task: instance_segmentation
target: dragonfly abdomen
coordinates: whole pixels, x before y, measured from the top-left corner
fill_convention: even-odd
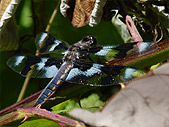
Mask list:
[[[72,66],[71,62],[64,62],[60,68],[58,72],[48,84],[42,92],[38,98],[34,106],[35,107],[40,107],[42,103],[43,104],[50,96],[52,96],[56,90],[63,82],[67,77],[69,73],[73,66]]]

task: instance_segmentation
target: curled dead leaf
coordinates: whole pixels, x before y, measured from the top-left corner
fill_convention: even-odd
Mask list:
[[[74,11],[72,21],[72,25],[76,27],[81,27],[85,25],[89,24],[90,17],[95,4],[95,0],[76,0],[75,8]]]
[[[60,10],[63,16],[66,17],[68,17],[71,21],[72,19],[72,25],[75,27],[80,27],[84,26],[88,24],[93,27],[94,26],[98,24],[101,20],[103,13],[103,8],[106,3],[107,0],[78,0],[74,1],[70,0],[62,0],[60,7]]]

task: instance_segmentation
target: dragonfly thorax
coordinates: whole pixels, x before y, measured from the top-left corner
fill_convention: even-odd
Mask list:
[[[84,36],[80,41],[71,46],[65,54],[63,58],[63,61],[69,61],[80,60],[84,60],[89,57],[89,53],[87,51],[90,49],[88,48],[96,47],[97,43],[96,38],[93,36]],[[85,48],[85,52],[84,50]]]

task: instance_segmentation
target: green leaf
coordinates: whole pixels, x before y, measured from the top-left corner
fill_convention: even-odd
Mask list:
[[[57,123],[46,119],[38,119],[32,120],[30,119],[29,121],[25,121],[24,123],[19,126],[20,127],[60,127]]]
[[[106,103],[100,100],[98,95],[96,94],[92,94],[86,98],[84,98],[80,100],[80,105],[81,103],[82,108],[85,108],[91,111],[98,111],[100,110],[99,107],[104,105]],[[80,108],[79,103],[74,100],[68,100],[66,101],[61,103],[53,107],[52,108],[53,112],[56,113],[63,111],[70,111],[74,108],[76,107],[77,109],[77,107]]]

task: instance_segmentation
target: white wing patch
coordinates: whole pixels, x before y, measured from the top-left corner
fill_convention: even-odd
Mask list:
[[[16,62],[14,62],[14,66],[18,66],[22,61],[25,57],[23,56],[19,56],[17,57],[16,58]]]
[[[110,51],[113,50],[111,49],[116,47],[114,46],[104,46],[103,49],[102,48],[99,52],[95,53],[95,55],[104,56]]]
[[[41,70],[45,65],[45,63],[48,59],[49,58],[45,58],[41,59],[41,62],[39,63],[37,63],[37,70]]]
[[[39,35],[40,37],[37,43],[38,45],[42,44],[40,43],[43,42],[48,35],[47,33],[42,33]]]
[[[45,74],[44,72],[45,77],[50,78],[54,77],[57,73],[58,72],[58,68],[54,65],[52,66],[51,66],[45,69]]]
[[[142,42],[140,43],[139,52],[142,52],[146,50],[150,45],[151,44],[146,42]]]
[[[54,51],[55,47],[56,47],[61,43],[63,42],[57,40],[53,41],[56,43],[52,45],[49,50],[50,52]]]
[[[100,68],[102,68],[100,67],[104,65],[94,64],[92,65],[94,66],[89,69],[85,71],[81,71],[80,69],[76,68],[71,69],[71,70],[67,78],[66,77],[66,81],[69,81],[76,76],[78,76],[78,75],[83,77],[83,76],[87,77],[91,77],[96,74],[100,74],[101,72]]]
[[[40,60],[42,61],[41,62],[36,64],[37,65],[37,69],[38,71],[42,70],[44,74],[43,75],[42,77],[48,78],[52,78],[53,77],[57,74],[58,70],[58,68],[54,65],[53,65],[49,67],[45,67],[45,61],[46,63],[49,58],[44,58]]]

